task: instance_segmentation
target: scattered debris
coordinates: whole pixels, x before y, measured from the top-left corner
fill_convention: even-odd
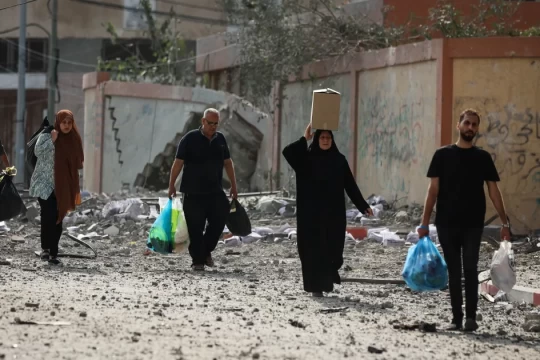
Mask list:
[[[302,328],[300,329],[305,329],[306,327],[306,325],[305,325],[300,322],[295,320],[289,319],[289,325],[290,323],[293,327]]]
[[[385,352],[387,350],[383,349],[380,349],[373,346],[368,346],[368,352],[370,353],[377,354],[381,354]]]
[[[40,325],[61,326],[68,326],[72,324],[70,322],[58,321],[29,321],[21,320],[21,319],[17,317],[14,319],[14,323],[20,325]]]
[[[335,313],[347,311],[348,307],[337,307],[335,308],[324,308],[320,309],[320,312],[323,313]]]

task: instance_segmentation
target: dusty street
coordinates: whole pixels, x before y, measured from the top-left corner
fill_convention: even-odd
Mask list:
[[[190,272],[187,254],[174,257],[143,256],[144,238],[119,246],[100,240],[92,242],[101,255],[95,260],[65,259],[63,268],[52,267],[36,258],[32,251],[39,248],[37,235],[23,243],[10,242],[8,234],[0,237],[0,252],[12,261],[12,266],[0,266],[0,358],[11,359],[273,359],[395,359],[399,358],[422,359],[470,358],[475,359],[534,359],[540,357],[540,336],[521,330],[525,315],[534,310],[530,305],[491,303],[480,300],[481,327],[476,334],[455,333],[439,330],[450,320],[449,300],[447,291],[427,294],[414,294],[401,285],[371,285],[343,283],[335,293],[323,299],[310,298],[302,291],[299,266],[294,242],[259,243],[230,248],[220,245],[215,255],[217,269],[203,273]],[[344,276],[381,276],[385,267],[388,277],[398,278],[406,249],[391,249],[367,242],[364,246],[347,248]],[[393,328],[421,321],[437,324],[437,333]],[[62,321],[68,325],[25,325],[16,323],[17,318],[22,321]],[[67,249],[71,242],[63,238],[61,245]]]

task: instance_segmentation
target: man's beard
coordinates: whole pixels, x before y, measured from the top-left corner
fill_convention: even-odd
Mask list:
[[[472,142],[476,135],[476,133],[472,132],[460,132],[461,139],[467,142]]]

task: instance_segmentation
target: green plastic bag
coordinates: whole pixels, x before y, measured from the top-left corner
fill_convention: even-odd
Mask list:
[[[172,200],[168,200],[166,204],[162,209],[161,213],[156,220],[150,229],[147,243],[147,247],[153,251],[165,254],[171,253],[174,247],[174,238],[172,235]]]

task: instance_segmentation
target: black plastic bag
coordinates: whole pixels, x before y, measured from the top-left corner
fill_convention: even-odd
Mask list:
[[[238,236],[247,236],[252,232],[250,220],[245,210],[242,206],[238,201],[239,200],[234,199],[231,203],[230,212],[227,219],[226,223],[227,227],[232,234]]]
[[[53,127],[49,125],[47,117],[45,117],[39,129],[31,136],[30,140],[27,144],[26,155],[26,168],[29,174],[32,174],[36,165],[37,161],[37,157],[35,155],[35,148],[37,141],[39,137],[42,133],[51,132]]]
[[[12,181],[12,176],[6,175],[0,172],[0,176],[4,175],[0,183],[0,221],[3,221],[11,219],[25,212],[26,212],[26,208],[20,196],[18,191]]]

